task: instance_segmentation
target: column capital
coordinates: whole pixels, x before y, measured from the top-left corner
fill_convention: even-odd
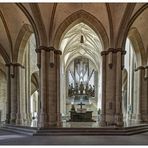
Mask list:
[[[121,54],[125,55],[126,53],[126,51],[124,50],[121,49],[123,48],[115,48],[117,49],[113,48],[107,48],[109,49],[101,52],[101,56],[109,54],[110,52],[114,53],[121,52]]]
[[[136,68],[135,71],[142,70],[146,69],[143,67],[145,66],[140,66]]]
[[[13,67],[20,66],[21,68],[25,68],[26,67],[19,63],[8,63],[4,65],[7,66],[15,66]]]
[[[41,46],[38,48],[34,50],[38,53],[41,53],[41,50],[45,50],[47,52],[54,51],[55,54],[57,54],[61,55],[63,53],[61,51],[56,49],[52,46],[48,47],[44,46]]]
[[[144,69],[148,69],[148,65],[144,67],[146,68]]]
[[[55,50],[55,52],[54,50],[55,54],[62,55],[62,54],[61,50]]]
[[[42,52],[40,51],[42,50],[49,51],[49,48],[45,46],[41,46],[38,48],[34,50],[38,53]]]

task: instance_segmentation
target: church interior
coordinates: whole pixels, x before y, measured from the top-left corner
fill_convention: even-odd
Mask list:
[[[13,133],[13,132],[40,136],[65,135],[126,135],[144,133],[148,132],[148,24],[148,3],[92,3],[0,3],[0,131]]]

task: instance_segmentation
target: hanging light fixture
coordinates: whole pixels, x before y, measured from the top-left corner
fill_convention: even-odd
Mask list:
[[[84,43],[84,39],[83,35],[81,35],[80,42],[80,43]]]
[[[84,39],[82,31],[82,24],[81,26],[81,34],[80,39],[80,43],[84,43]]]

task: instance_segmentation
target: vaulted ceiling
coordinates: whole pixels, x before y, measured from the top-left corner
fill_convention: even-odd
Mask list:
[[[148,35],[147,37],[148,31],[148,4],[144,3],[131,3],[133,4],[127,3],[94,3],[19,3],[15,4],[11,3],[0,3],[0,33],[1,31],[0,38],[0,46],[1,54],[6,62],[17,61],[19,49],[23,39],[25,45],[25,42],[29,37],[29,35],[33,32],[35,33],[37,44],[37,46],[54,46],[54,41],[56,36],[60,31],[60,27],[66,19],[68,21],[65,23],[70,23],[68,17],[72,20],[77,20],[73,14],[81,10],[88,13],[91,17],[89,18],[96,19],[101,24],[104,31],[108,39],[109,44],[106,46],[117,48],[124,47],[124,42],[130,28],[137,28],[138,31],[143,42],[144,50],[148,56]],[[93,23],[90,19],[90,24]]]

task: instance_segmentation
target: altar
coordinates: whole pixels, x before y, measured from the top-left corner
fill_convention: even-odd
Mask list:
[[[70,120],[68,121],[75,122],[94,122],[94,120],[92,118],[92,113],[93,111],[79,112],[74,111],[70,111]]]
[[[68,121],[73,122],[94,122],[96,121],[92,119],[92,112],[94,111],[88,111],[84,108],[81,107],[84,105],[86,105],[81,102],[81,103],[77,105],[80,105],[80,107],[76,112],[73,104],[70,112],[70,120]]]

